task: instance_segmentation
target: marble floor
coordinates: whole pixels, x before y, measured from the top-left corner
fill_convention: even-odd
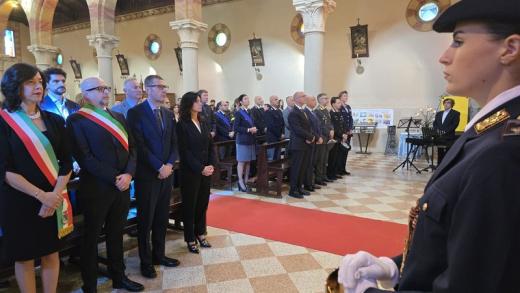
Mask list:
[[[209,227],[208,232],[208,239],[214,247],[210,249],[202,249],[199,255],[189,253],[182,238],[182,232],[168,231],[167,255],[181,260],[181,267],[175,268],[157,267],[159,276],[151,281],[140,276],[136,240],[129,238],[125,240],[127,273],[131,279],[141,282],[146,286],[146,292],[221,292],[225,293],[266,292],[272,293],[303,292],[324,292],[324,282],[329,272],[339,265],[342,256],[225,230]],[[346,176],[302,199],[289,198],[285,196],[281,199],[266,198],[244,193],[216,190],[212,192],[216,194],[223,194],[331,212],[406,224],[408,211],[420,195],[431,173],[416,174],[415,172],[399,169],[395,173],[391,170],[401,162],[394,156],[386,156],[381,154],[361,155],[353,154],[349,156],[348,169],[353,175]],[[80,292],[81,282],[77,265],[68,264],[63,267],[60,277],[59,292]],[[111,292],[111,281],[105,278],[99,278],[99,292]],[[12,287],[4,292],[16,292],[14,279]],[[426,162],[419,162],[420,167],[426,167]]]

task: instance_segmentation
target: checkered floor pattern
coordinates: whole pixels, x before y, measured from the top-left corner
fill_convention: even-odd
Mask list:
[[[210,227],[208,233],[208,239],[214,247],[210,249],[202,249],[200,255],[191,254],[187,251],[181,232],[168,231],[167,255],[181,260],[181,266],[176,268],[157,267],[159,276],[151,281],[140,276],[136,239],[126,238],[125,244],[129,249],[126,254],[127,273],[131,279],[144,283],[147,292],[221,292],[226,293],[267,292],[271,293],[304,292],[324,292],[324,282],[328,273],[339,265],[341,256],[247,235]],[[282,199],[266,198],[234,191],[233,196],[254,199],[335,213],[352,215],[406,224],[408,211],[422,192],[431,173],[416,174],[414,171],[403,169],[391,172],[400,162],[395,156],[386,156],[381,154],[361,155],[351,154],[346,168],[352,173],[302,199],[288,198],[286,190]],[[78,267],[74,265],[65,265],[60,276],[59,292],[80,292],[81,280]],[[99,278],[99,292],[111,292],[111,282],[105,278]],[[12,288],[6,291],[17,292],[15,281],[12,279]],[[215,194],[231,193],[228,191],[213,190]],[[427,167],[425,162],[418,162],[421,168]]]

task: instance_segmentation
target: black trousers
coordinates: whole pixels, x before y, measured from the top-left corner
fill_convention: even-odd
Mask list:
[[[328,145],[326,144],[316,144],[315,149],[315,153],[313,162],[314,166],[314,169],[315,181],[319,182],[323,182],[325,178],[326,174],[327,163],[328,151]]]
[[[309,152],[308,150],[298,150],[292,149],[290,157],[290,192],[299,191],[304,183],[306,169],[307,169],[310,163],[307,157]]]
[[[85,292],[91,292],[95,291],[97,286],[98,266],[98,239],[103,227],[106,235],[106,244],[108,263],[108,269],[114,283],[119,283],[124,275],[123,242],[123,230],[128,214],[130,199],[129,191],[121,192],[115,187],[108,187],[103,190],[94,190],[90,187],[88,191],[79,191],[78,197],[84,218],[84,223],[83,234],[81,242],[81,258],[80,260],[83,283],[83,288]]]
[[[188,170],[181,170],[181,186],[182,206],[184,230],[184,238],[186,242],[195,242],[195,236],[205,235],[207,231],[206,218],[206,214],[208,207],[210,191],[211,176],[204,176],[201,174],[197,174]]]
[[[308,161],[307,168],[305,168],[305,172],[304,185],[308,187],[312,187],[314,184],[314,163],[316,156],[316,146],[315,144],[311,144],[309,148],[308,155],[304,158]]]
[[[138,232],[138,247],[141,265],[152,265],[153,261],[162,259],[165,255],[165,240],[167,227],[169,219],[169,211],[173,177],[171,176],[163,180],[156,178],[149,178],[145,179],[137,178],[135,181],[137,206]]]

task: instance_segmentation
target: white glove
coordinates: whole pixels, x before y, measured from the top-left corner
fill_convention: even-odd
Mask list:
[[[364,251],[361,251],[353,255],[346,255],[343,259],[338,272],[338,281],[347,289],[354,289],[358,284],[361,279],[372,280],[378,280],[384,282],[385,287],[389,286],[392,287],[397,283],[399,276],[399,271],[396,264],[390,259],[386,257],[377,258],[369,253]]]
[[[79,174],[79,173],[81,169],[79,165],[76,161],[73,161],[72,167],[73,165],[73,170],[74,174]]]

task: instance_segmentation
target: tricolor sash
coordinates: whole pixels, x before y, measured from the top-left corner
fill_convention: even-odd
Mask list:
[[[80,109],[76,112],[102,127],[115,137],[128,152],[129,149],[128,134],[122,124],[113,117],[107,112],[99,108],[97,108],[89,104],[87,104]]]
[[[58,160],[50,142],[44,134],[39,130],[26,113],[21,110],[11,113],[6,110],[1,110],[0,115],[13,130],[22,142],[39,169],[51,185],[55,186],[57,182],[59,169]],[[73,217],[72,210],[67,190],[62,190],[63,203],[56,209],[58,232],[58,238],[62,238],[72,232],[74,228],[73,223]]]

